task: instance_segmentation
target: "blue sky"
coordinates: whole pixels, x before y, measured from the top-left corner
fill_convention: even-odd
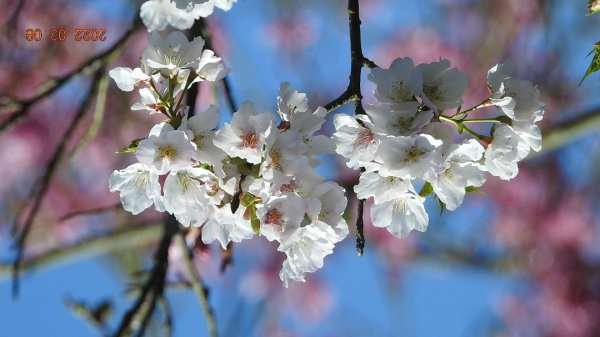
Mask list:
[[[357,258],[354,249],[354,237],[349,237],[326,262],[319,275],[331,285],[338,301],[331,315],[317,328],[292,319],[286,324],[303,336],[332,336],[340,326],[335,320],[361,321],[339,335],[407,336],[422,337],[437,336],[456,337],[479,336],[488,332],[503,296],[509,290],[517,286],[519,275],[509,275],[452,265],[418,261],[402,266],[402,287],[385,288],[385,268],[380,259],[369,248],[364,258]],[[104,298],[114,299],[118,313],[127,308],[129,303],[123,299],[127,281],[108,257],[92,255],[82,257],[23,276],[20,297],[14,302],[10,296],[10,278],[0,279],[1,327],[5,337],[67,336],[99,336],[98,332],[70,313],[63,302],[66,297],[95,303]],[[231,80],[238,103],[251,97],[259,111],[273,109],[280,81],[302,82],[308,74],[298,74],[293,65],[285,62],[261,36],[263,23],[274,15],[273,10],[261,11],[256,9],[255,1],[240,0],[229,13],[218,13],[226,35],[234,39],[227,62],[233,69]],[[327,24],[327,11],[316,13],[315,21],[319,30],[318,57],[337,61],[316,64],[309,76],[315,76],[322,87],[344,89],[338,77],[347,78],[349,65],[347,59],[346,20],[339,25]],[[407,1],[405,6],[391,5],[381,12],[376,22],[363,22],[365,41],[376,41],[400,22],[406,26],[418,25],[428,11],[418,12],[419,1]],[[168,294],[176,312],[174,336],[200,335],[205,331],[204,320],[192,292],[172,291]],[[211,286],[220,331],[225,331],[227,322],[234,313],[230,305],[236,293],[227,288],[227,282],[214,282]],[[570,63],[565,65],[575,80],[579,79],[590,60],[584,58],[595,41],[579,38],[569,42]],[[126,1],[98,1],[85,3],[102,15],[123,19],[130,15]],[[447,215],[446,223],[454,224],[454,230],[436,233],[454,233],[456,239],[472,235],[475,226],[466,229],[458,225],[474,214],[463,212]],[[564,2],[559,21],[567,29],[578,20],[581,13],[571,2]],[[585,153],[580,146],[594,146],[585,140],[560,151],[569,162],[584,162]],[[236,256],[236,270],[224,277],[233,278],[252,268],[252,258]],[[565,163],[565,171],[577,184],[577,179],[585,179],[580,166]],[[598,91],[600,76],[592,76],[580,87],[583,92]],[[0,239],[0,258],[8,257],[10,242]],[[592,106],[600,103],[600,96],[586,99],[581,106]],[[306,50],[300,56],[314,57],[314,51]],[[249,78],[253,79],[253,86],[239,85]],[[364,48],[367,55],[373,44],[366,42]],[[259,330],[247,334],[260,336]],[[587,165],[582,170],[591,170],[593,166]],[[114,327],[118,315],[111,320]],[[326,41],[341,41],[337,45]]]

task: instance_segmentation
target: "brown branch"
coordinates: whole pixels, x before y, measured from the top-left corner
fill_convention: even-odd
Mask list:
[[[94,254],[100,254],[110,252],[121,249],[125,247],[131,248],[144,246],[156,241],[160,238],[161,227],[161,223],[145,223],[135,226],[127,226],[106,234],[85,239],[74,244],[64,247],[58,247],[47,251],[37,256],[22,261],[20,269],[23,274],[41,268],[69,260],[79,259]],[[12,271],[12,263],[0,264],[0,279],[9,276]]]
[[[13,287],[12,291],[15,298],[18,295],[19,281],[18,275],[21,261],[23,257],[26,241],[34,221],[48,188],[50,181],[63,157],[66,150],[67,143],[72,137],[81,122],[91,103],[91,99],[97,90],[102,76],[105,76],[104,71],[105,71],[103,66],[95,71],[92,81],[91,86],[79,109],[74,116],[60,143],[57,147],[45,169],[43,175],[31,190],[28,200],[31,200],[31,208],[28,213],[26,205],[18,212],[14,222],[13,233],[15,237],[16,256],[13,265]],[[17,225],[25,212],[27,214],[21,226]],[[20,226],[20,233],[16,233]]]
[[[542,130],[543,138],[543,145],[540,153],[548,152],[559,148],[578,138],[580,136],[589,131],[597,131],[600,123],[600,108],[595,108],[579,114],[574,118],[554,125]]]
[[[221,251],[222,260],[221,262],[220,269],[220,273],[224,273],[233,263],[233,258],[234,244],[233,242],[229,242],[226,248]]]
[[[32,107],[40,101],[52,94],[73,78],[81,74],[90,73],[94,72],[100,67],[105,65],[113,58],[118,55],[123,46],[128,39],[137,29],[141,24],[141,20],[137,14],[137,19],[132,26],[115,44],[105,51],[91,58],[71,72],[58,78],[49,80],[37,88],[33,97],[25,100],[10,99],[4,98],[3,105],[0,109],[3,113],[15,110],[5,121],[0,124],[0,132],[4,131],[17,123],[21,120],[29,115]]]
[[[204,39],[206,48],[213,50],[216,54],[212,41],[212,36],[204,18],[200,18],[200,19],[196,21],[192,30],[197,26],[198,35],[201,35]],[[233,96],[230,82],[228,77],[226,75],[222,80],[223,89],[225,96],[227,104],[228,104],[232,114],[238,110],[238,107]]]
[[[143,336],[150,317],[154,310],[158,301],[162,296],[164,291],[166,274],[168,266],[168,258],[169,248],[173,238],[178,232],[179,227],[176,220],[173,216],[169,216],[163,227],[164,231],[158,248],[155,254],[154,259],[153,266],[148,279],[142,287],[140,295],[123,317],[113,337],[119,337],[130,336],[137,330],[137,336]]]
[[[363,67],[371,68],[376,67],[375,63],[364,56],[362,51],[360,22],[359,0],[348,0],[349,33],[350,43],[350,51],[351,67],[348,87],[341,95],[323,106],[327,111],[331,111],[349,102],[353,102],[355,106],[355,115],[366,114],[362,104],[361,81],[361,72]],[[363,255],[365,243],[363,218],[364,200],[359,200],[357,209],[356,238],[356,248],[359,256]],[[360,172],[364,172],[363,167]]]
[[[330,111],[335,109],[342,105],[352,101],[355,106],[355,114],[365,114],[362,104],[361,81],[361,71],[363,67],[372,67],[377,65],[365,57],[362,52],[361,38],[359,4],[358,0],[348,0],[348,6],[349,28],[351,69],[349,77],[349,83],[347,89],[338,97],[332,101],[324,105],[324,108]]]
[[[122,205],[119,201],[119,203],[112,205],[104,207],[95,208],[91,209],[74,211],[66,214],[62,216],[59,220],[61,222],[68,220],[75,217],[84,216],[94,215],[102,213],[114,211],[118,210],[122,210]]]
[[[365,199],[358,199],[357,215],[356,226],[357,231],[356,236],[356,248],[358,256],[362,256],[364,252],[365,241],[364,232],[364,219],[363,221],[364,213],[364,205]]]

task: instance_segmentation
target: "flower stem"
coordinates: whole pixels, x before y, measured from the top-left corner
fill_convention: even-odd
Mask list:
[[[475,106],[466,110],[458,112],[452,116],[450,117],[453,118],[459,117],[465,115],[466,115],[471,112],[479,109],[493,105],[491,99],[492,98],[487,98],[482,102]]]
[[[451,117],[440,115],[439,118],[440,120],[449,122],[453,124],[458,128],[459,132],[465,131],[471,135],[475,138],[481,140],[485,138],[487,138],[486,137],[472,130],[465,125],[464,124],[464,120],[456,120]]]

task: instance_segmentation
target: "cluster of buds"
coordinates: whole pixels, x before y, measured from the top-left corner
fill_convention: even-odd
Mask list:
[[[434,195],[444,209],[455,210],[462,203],[467,192],[476,191],[486,180],[486,172],[505,180],[513,178],[518,172],[517,163],[528,155],[530,149],[541,150],[541,133],[535,123],[543,118],[543,105],[539,100],[539,92],[531,82],[511,78],[507,73],[507,66],[497,65],[489,71],[487,83],[491,96],[475,107],[461,111],[462,97],[467,85],[467,77],[456,69],[451,69],[449,60],[415,66],[410,58],[395,59],[389,69],[373,68],[368,78],[376,85],[374,94],[379,104],[365,107],[366,114],[354,116],[339,114],[334,117],[336,152],[346,158],[348,167],[363,170],[355,190],[359,199],[374,198],[370,213],[373,224],[378,227],[384,227],[395,236],[404,237],[412,230],[425,231],[428,225],[429,218],[424,206],[425,196]],[[493,118],[468,118],[473,111],[492,105],[499,108],[504,114]],[[470,123],[492,123],[490,136],[480,134],[468,127]],[[455,142],[453,125],[460,134],[467,133],[471,138]],[[454,114],[444,114],[448,109],[454,110]],[[415,185],[422,187],[416,192]]]

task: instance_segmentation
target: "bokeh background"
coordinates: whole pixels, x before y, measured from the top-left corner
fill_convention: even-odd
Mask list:
[[[421,1],[361,0],[363,54],[385,68],[397,57],[411,56],[417,63],[449,59],[453,66],[466,73],[470,82],[463,106],[472,106],[486,97],[485,72],[496,63],[511,59],[516,65],[516,76],[537,83],[547,110],[541,125],[548,140],[543,151],[521,163],[519,175],[509,183],[490,176],[481,194],[471,194],[457,211],[441,213],[433,201],[426,205],[431,218],[428,230],[401,240],[367,223],[365,256],[356,257],[353,234],[338,246],[321,270],[284,290],[277,276],[283,257],[273,245],[259,238],[234,246],[232,265],[221,274],[222,251],[216,246],[197,246],[194,253],[198,271],[207,280],[220,336],[528,336],[573,337],[600,336],[600,269],[599,202],[600,146],[597,129],[600,112],[600,75],[593,75],[577,86],[592,58],[586,56],[600,36],[600,17],[586,16],[586,1],[556,0],[442,0]],[[158,118],[128,110],[138,95],[122,93],[109,81],[104,109],[89,108],[69,141],[61,140],[87,93],[92,76],[84,71],[30,109],[27,116],[0,133],[0,336],[97,336],[101,333],[67,305],[78,301],[93,307],[105,302],[113,308],[105,324],[113,330],[132,301],[127,296],[149,266],[160,233],[163,216],[150,210],[135,218],[118,208],[118,196],[108,192],[109,173],[134,161],[133,156],[114,154],[133,139],[145,136]],[[239,0],[230,12],[218,11],[206,21],[214,49],[233,70],[229,77],[235,101],[252,100],[259,111],[275,110],[279,82],[288,81],[300,91],[307,93],[313,109],[337,97],[347,86],[350,64],[346,1]],[[65,0],[0,0],[0,108],[12,99],[27,100],[49,79],[64,76],[112,46],[131,26],[141,1]],[[26,245],[19,298],[12,299],[10,267],[16,253],[10,231],[21,208],[31,206],[33,188],[47,170],[55,148],[64,142],[66,153],[54,171]],[[181,285],[185,277],[177,248],[170,251],[167,295],[173,314],[174,336],[204,336],[206,323],[193,293]],[[148,35],[142,27],[131,35],[121,53],[108,67],[123,66],[136,67]],[[350,189],[358,177],[336,157],[326,158],[320,172]],[[196,106],[201,109],[214,102],[221,106],[223,122],[231,117],[220,86],[201,85]],[[43,30],[64,27],[70,33],[66,41],[25,41],[25,29],[36,28]],[[75,42],[74,30],[81,27],[107,28],[105,42]],[[164,313],[156,311],[148,336],[162,336]],[[374,100],[364,70],[362,84],[366,103]],[[332,134],[330,117],[322,133]],[[73,216],[73,211],[104,210]],[[0,124],[12,117],[2,112]],[[336,112],[352,113],[351,105]]]

